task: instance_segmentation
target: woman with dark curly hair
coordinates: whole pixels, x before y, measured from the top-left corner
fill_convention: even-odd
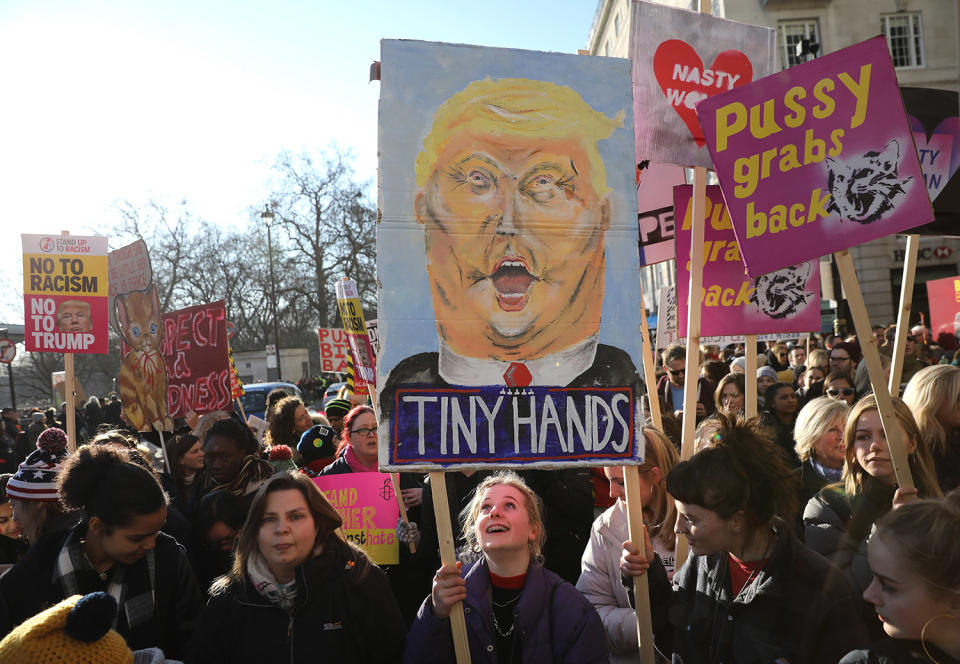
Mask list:
[[[792,532],[799,480],[787,462],[787,457],[757,419],[736,423],[721,414],[709,446],[674,467],[667,476],[666,489],[675,499],[679,516],[675,531],[688,540],[690,556],[670,584],[648,536],[644,534],[643,552],[626,541],[619,569],[628,577],[650,572],[650,587],[656,645],[662,654],[676,662],[790,662],[794,664],[834,662],[852,649],[864,646],[868,636],[858,609],[858,599],[837,569],[798,540]]]
[[[277,445],[286,445],[295,449],[303,433],[313,427],[313,422],[309,413],[300,398],[295,396],[287,396],[275,404],[271,411],[270,424],[264,439],[264,444],[267,448]]]

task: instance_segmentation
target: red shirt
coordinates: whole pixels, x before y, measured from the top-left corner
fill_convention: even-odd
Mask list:
[[[732,596],[736,598],[747,584],[748,580],[752,582],[759,574],[769,560],[769,558],[756,561],[742,561],[728,553],[728,567],[731,583],[731,588]]]

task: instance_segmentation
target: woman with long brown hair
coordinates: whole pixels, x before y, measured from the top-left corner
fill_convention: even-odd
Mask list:
[[[291,662],[340,661],[355,663],[398,661],[404,647],[405,625],[384,574],[372,564],[362,550],[348,542],[341,531],[342,518],[309,477],[299,474],[281,473],[270,478],[256,494],[238,541],[233,567],[228,574],[215,581],[185,661],[198,663],[287,661]]]

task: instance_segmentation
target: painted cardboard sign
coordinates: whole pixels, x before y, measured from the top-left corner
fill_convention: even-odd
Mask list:
[[[700,336],[750,334],[807,332],[820,329],[820,267],[817,259],[784,268],[754,279],[747,276],[719,186],[710,184],[706,189],[704,232],[704,262],[702,274],[703,294]],[[689,297],[693,185],[683,185],[674,188],[675,208],[681,221],[677,233],[677,252],[676,275],[678,312],[687,312]],[[678,333],[687,337],[687,317],[678,316]]]
[[[775,71],[775,34],[772,28],[750,25],[650,2],[634,1],[632,5],[630,52],[633,65],[634,113],[637,156],[665,163],[713,168],[695,109],[696,103],[716,94],[740,87]]]
[[[930,323],[934,341],[938,339],[941,334],[954,335],[960,336],[960,277],[949,277],[926,282],[930,312]]]
[[[118,328],[115,312],[115,297],[119,294],[125,294],[135,291],[146,291],[152,283],[152,269],[147,245],[141,238],[121,248],[108,253],[109,285],[109,308],[110,322],[115,331],[122,335],[122,331]]]
[[[380,468],[418,470],[512,464],[539,466],[640,463],[643,445],[636,442],[643,385],[639,378],[641,307],[630,62],[618,59],[386,39],[381,45],[380,156],[380,208],[384,214],[378,226],[379,330]]]
[[[363,549],[375,564],[397,564],[399,560],[398,542],[396,538],[396,529],[399,516],[399,508],[390,476],[382,473],[371,472],[321,476],[313,479],[343,520],[343,532],[349,540]]]
[[[231,389],[231,370],[226,332],[226,314],[224,301],[220,300],[211,304],[198,305],[162,315],[164,333],[162,347],[162,353],[167,369],[169,383],[166,396],[170,417],[182,417],[189,409],[201,414],[221,409],[229,409],[232,400]]]
[[[84,353],[105,353],[109,351],[107,312],[108,299],[107,238],[97,236],[52,235],[22,234],[24,294],[24,326],[25,348],[29,352]]]
[[[336,296],[341,319],[346,333],[350,353],[353,361],[355,393],[365,393],[368,385],[376,385],[376,359],[369,339],[362,309],[356,284],[353,280],[345,279],[336,283]]]
[[[704,100],[696,106],[747,270],[754,277],[932,221],[933,214],[885,39],[881,36],[818,58],[743,87]]]
[[[669,260],[675,258],[675,224],[672,191],[673,187],[685,183],[684,169],[678,166],[657,163],[645,160],[637,163],[637,183],[639,248],[640,266],[648,265]]]
[[[321,364],[320,370],[324,372],[343,373],[347,371],[347,358],[350,352],[349,342],[346,332],[341,328],[318,328],[318,334]]]

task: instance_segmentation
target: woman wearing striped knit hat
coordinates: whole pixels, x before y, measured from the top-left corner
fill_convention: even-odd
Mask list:
[[[42,535],[67,530],[77,523],[79,516],[74,512],[65,512],[59,501],[57,479],[62,464],[67,456],[67,437],[64,431],[58,428],[48,428],[39,435],[36,444],[37,448],[21,463],[16,473],[7,483],[7,493],[13,509],[13,518],[22,525],[25,538],[33,545]]]

